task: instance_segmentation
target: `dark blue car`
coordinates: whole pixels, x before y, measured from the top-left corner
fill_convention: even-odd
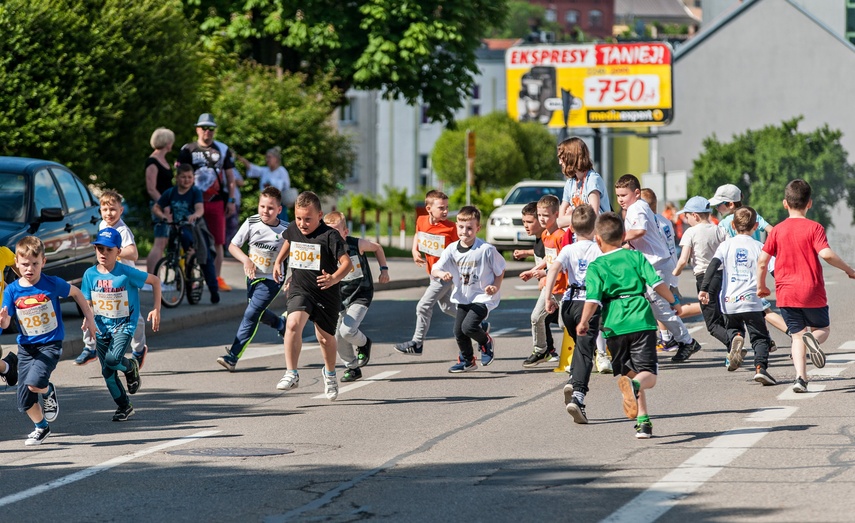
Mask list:
[[[0,157],[0,244],[13,250],[18,240],[27,235],[37,236],[44,242],[47,261],[44,272],[64,279],[74,284],[79,284],[86,269],[95,264],[94,250],[91,244],[97,235],[100,218],[99,204],[87,187],[72,171],[59,163],[43,160],[13,157]],[[7,271],[7,281],[15,275]]]

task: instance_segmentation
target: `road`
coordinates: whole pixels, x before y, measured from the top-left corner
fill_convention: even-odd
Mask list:
[[[51,435],[41,447],[27,448],[22,444],[32,425],[15,407],[14,388],[0,391],[0,521],[44,520],[70,522],[227,521],[612,521],[851,521],[855,503],[851,494],[855,477],[855,416],[851,407],[855,356],[852,283],[832,268],[827,274],[833,328],[826,369],[812,371],[811,394],[795,395],[788,390],[794,376],[785,335],[773,333],[781,349],[773,355],[770,371],[782,384],[761,388],[746,368],[731,373],[724,370],[724,354],[697,320],[687,324],[705,348],[684,364],[671,364],[666,353],[660,359],[660,381],[649,397],[655,438],[643,442],[634,438],[633,422],[624,418],[614,377],[594,374],[586,403],[591,424],[576,425],[564,410],[562,388],[568,377],[547,364],[529,371],[520,365],[531,349],[528,319],[536,291],[518,280],[506,281],[501,306],[491,316],[498,357],[492,366],[456,376],[446,372],[456,355],[451,319],[436,311],[424,357],[397,355],[390,345],[410,337],[419,288],[379,292],[363,327],[375,344],[364,381],[343,385],[336,403],[323,399],[320,352],[308,329],[301,364],[301,387],[285,394],[274,389],[285,368],[281,343],[273,330],[262,327],[234,373],[227,372],[214,362],[233,337],[238,318],[150,337],[152,349],[142,373],[142,388],[132,399],[137,412],[127,423],[110,422],[114,407],[95,363],[80,368],[63,359],[54,375],[62,410]],[[680,286],[686,295],[693,291],[692,275],[683,275]]]

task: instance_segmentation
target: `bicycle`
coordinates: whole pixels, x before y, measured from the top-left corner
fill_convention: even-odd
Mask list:
[[[179,305],[185,294],[189,304],[195,305],[201,300],[204,288],[204,278],[201,268],[196,259],[195,251],[188,256],[181,245],[181,227],[190,224],[185,220],[178,222],[169,222],[170,230],[164,257],[156,263],[154,273],[161,281],[161,301],[164,307],[173,308]]]

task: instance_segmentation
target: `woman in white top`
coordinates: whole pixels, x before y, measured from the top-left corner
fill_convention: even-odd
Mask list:
[[[586,144],[579,137],[572,137],[565,140],[558,145],[558,158],[562,172],[567,179],[563,193],[559,216],[571,215],[573,209],[583,203],[589,204],[597,215],[611,210],[608,191],[601,176],[594,170],[590,155]]]
[[[281,148],[277,146],[267,150],[265,155],[266,161],[266,167],[262,167],[251,163],[244,157],[238,155],[237,159],[244,164],[247,170],[246,178],[255,178],[260,179],[260,191],[269,186],[277,187],[282,194],[284,199],[290,188],[290,178],[287,169],[282,165],[281,154]],[[283,220],[287,220],[287,207],[283,200],[282,213],[278,216]]]

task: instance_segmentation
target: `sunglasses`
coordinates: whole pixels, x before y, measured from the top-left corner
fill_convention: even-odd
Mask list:
[[[204,132],[208,131],[213,132],[217,131],[216,130],[215,128],[211,127],[200,127],[203,131]]]

